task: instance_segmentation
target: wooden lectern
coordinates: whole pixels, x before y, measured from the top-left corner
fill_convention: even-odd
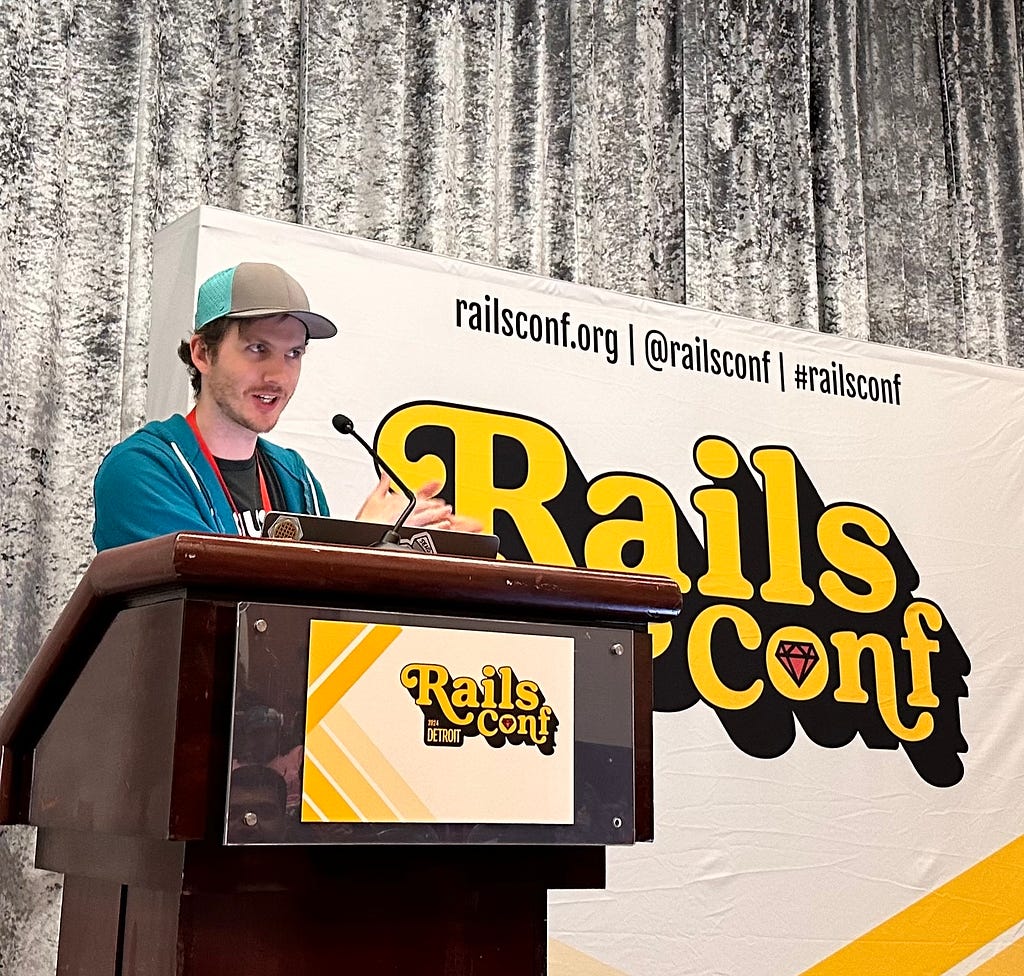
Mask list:
[[[65,874],[58,966],[61,976],[207,976],[327,973],[511,976],[546,972],[546,895],[549,888],[603,887],[605,845],[651,839],[653,834],[651,654],[647,626],[679,613],[680,591],[669,579],[526,564],[183,533],[104,552],[94,560],[0,720],[0,822],[37,825],[37,865]],[[377,824],[358,814],[315,818],[297,810],[264,812],[261,798],[243,787],[240,769],[261,773],[286,755],[298,756],[306,700],[311,620],[356,627],[431,628],[568,636],[574,680],[573,728],[563,721],[562,749],[574,748],[570,816],[539,823],[436,821],[390,815]],[[461,753],[496,762],[527,754],[473,742]],[[411,710],[415,692],[398,690]],[[530,788],[510,780],[510,792]]]

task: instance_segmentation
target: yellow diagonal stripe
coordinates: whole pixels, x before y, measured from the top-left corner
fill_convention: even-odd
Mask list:
[[[316,726],[330,710],[401,633],[401,628],[393,625],[377,625],[368,631],[358,644],[351,646],[347,643],[340,649],[333,639],[333,628],[324,628],[324,624],[344,623],[333,621],[315,621],[311,624],[310,645],[310,658],[316,654],[319,661],[322,651],[322,642],[335,648],[335,658],[342,654],[348,655],[325,680],[308,697],[306,726],[307,732]],[[314,628],[314,624],[322,625]]]
[[[307,756],[303,770],[303,795],[322,812],[330,822],[348,822],[359,821],[358,817],[351,807],[339,794]],[[320,820],[313,811],[309,810],[309,819]],[[303,806],[304,814],[308,807],[305,802]]]
[[[315,759],[341,788],[352,806],[364,820],[371,822],[394,822],[397,816],[346,755],[331,738],[324,727],[320,725],[309,733],[306,742],[306,754],[307,762]],[[321,810],[325,809],[318,803]]]
[[[324,723],[363,769],[381,793],[398,812],[403,822],[432,822],[437,819],[418,795],[389,761],[371,738],[341,704],[329,713]]]
[[[624,971],[607,965],[584,953],[557,940],[548,939],[548,976],[626,976]]]
[[[304,795],[301,806],[301,822],[305,823],[310,822],[323,822],[323,818]]]
[[[310,626],[310,648],[308,674],[308,684],[311,686],[360,634],[368,624],[345,621],[330,621],[312,620]]]
[[[1020,976],[1024,971],[1024,938],[1015,942],[1003,950],[976,969],[972,971],[971,976]]]
[[[1024,919],[1024,841],[1023,837],[1017,839],[808,970],[801,976],[874,976],[878,974],[898,974],[902,976],[936,976],[944,973]]]

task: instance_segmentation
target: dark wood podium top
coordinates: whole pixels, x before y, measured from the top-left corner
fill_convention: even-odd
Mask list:
[[[190,533],[179,533],[99,553],[92,562],[0,718],[0,823],[13,821],[12,798],[26,785],[18,782],[20,761],[27,759],[117,613],[130,602],[165,599],[176,594],[233,601],[247,600],[543,622],[589,622],[640,628],[675,617],[682,607],[679,586],[668,578],[506,561],[437,556],[410,551],[380,550]]]

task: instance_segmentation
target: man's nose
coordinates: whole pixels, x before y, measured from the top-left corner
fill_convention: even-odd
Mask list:
[[[289,372],[289,361],[284,357],[269,357],[263,364],[263,378],[265,382],[272,383],[279,385],[284,385]]]

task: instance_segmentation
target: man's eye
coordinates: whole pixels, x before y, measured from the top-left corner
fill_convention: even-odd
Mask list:
[[[299,359],[304,355],[305,351],[304,347],[299,347],[290,351],[289,356],[294,359]]]
[[[249,351],[259,354],[263,353],[265,350],[265,346],[260,343],[254,343],[249,345]]]

